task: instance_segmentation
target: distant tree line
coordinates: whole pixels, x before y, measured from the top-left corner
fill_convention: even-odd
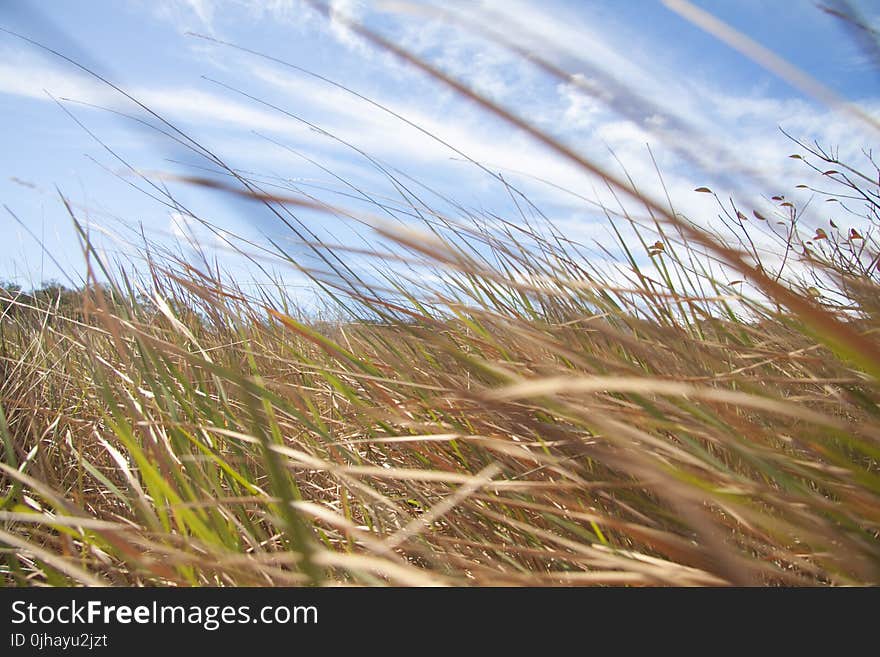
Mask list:
[[[39,287],[29,291],[24,290],[21,286],[13,282],[0,280],[0,314],[6,317],[19,317],[36,312],[43,314],[47,311],[68,316],[81,317],[84,305],[85,288],[74,289],[54,280],[42,283]],[[104,299],[112,304],[121,302],[113,292],[110,286],[98,284],[98,288],[103,293]],[[133,300],[127,298],[124,303],[130,306],[134,304],[144,307],[152,305],[149,299],[137,297]]]
[[[7,315],[19,315],[23,312],[33,308],[42,309],[52,308],[62,312],[67,310],[74,311],[82,308],[82,291],[71,289],[60,283],[54,281],[43,282],[40,286],[28,292],[19,285],[8,281],[0,281],[0,309]]]

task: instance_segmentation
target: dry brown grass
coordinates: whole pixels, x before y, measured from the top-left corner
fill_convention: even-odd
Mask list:
[[[4,449],[0,475],[0,573],[8,584],[210,585],[393,584],[414,585],[830,585],[880,583],[880,443],[877,243],[873,236],[840,231],[804,236],[795,207],[780,200],[781,252],[792,254],[778,272],[753,251],[745,223],[733,239],[710,234],[531,125],[360,27],[360,34],[422,69],[642,204],[653,218],[646,228],[626,213],[615,220],[637,229],[639,244],[621,243],[626,284],[594,268],[556,231],[545,238],[499,219],[494,225],[435,214],[420,228],[401,229],[313,199],[278,196],[229,168],[237,185],[188,179],[251,198],[281,213],[293,204],[364,221],[397,249],[368,251],[385,276],[384,288],[345,267],[346,249],[296,234],[324,259],[325,268],[304,270],[277,245],[274,254],[310,276],[341,309],[339,321],[319,322],[290,310],[284,287],[255,297],[219,274],[144,244],[152,258],[146,271],[111,270],[87,247],[91,286],[65,299],[7,294],[0,326],[0,429]],[[878,206],[876,175],[830,177],[863,196],[869,220]],[[752,284],[747,291],[710,273],[709,259]],[[820,170],[834,158],[816,149],[801,151]],[[407,276],[403,262],[439,278]],[[720,206],[735,224],[741,212]]]

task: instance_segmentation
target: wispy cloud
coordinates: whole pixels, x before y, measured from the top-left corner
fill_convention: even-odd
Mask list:
[[[627,34],[593,28],[582,15],[563,10],[551,13],[518,0],[502,3],[488,0],[470,5],[474,11],[501,11],[520,28],[525,43],[577,74],[574,82],[601,83],[583,71],[607,71],[623,86],[650,98],[651,110],[623,118],[619,105],[630,101],[614,93],[589,95],[575,84],[544,78],[526,61],[479,37],[433,20],[395,19],[384,26],[408,48],[551,131],[603,166],[617,169],[619,161],[643,189],[661,199],[664,193],[645,144],[652,145],[667,186],[684,214],[709,220],[715,213],[711,199],[692,191],[695,186],[712,183],[714,170],[729,172],[733,163],[711,152],[709,142],[699,144],[710,162],[704,171],[674,153],[657,138],[657,130],[669,125],[669,117],[679,116],[722,144],[733,145],[739,158],[770,180],[790,179],[799,165],[785,157],[790,146],[776,128],[780,124],[797,136],[843,147],[842,155],[858,157],[858,140],[851,139],[852,123],[805,100],[723,90],[704,79],[687,79],[663,56],[643,64],[635,46],[622,53]],[[521,171],[515,179],[540,201],[569,206],[575,198],[530,180],[538,177],[612,205],[614,200],[602,183],[528,139],[413,73],[403,81],[394,75],[364,79],[360,86],[379,102],[491,168]],[[227,59],[226,75],[245,70],[247,91],[288,108],[341,139],[401,167],[461,181],[459,188],[480,191],[488,176],[451,160],[457,153],[370,104],[322,81],[242,57]],[[273,135],[298,148],[305,147],[318,158],[335,158],[335,165],[347,164],[347,175],[357,176],[358,157],[296,120],[223,89],[208,86],[158,86],[141,82],[129,91],[171,120],[198,127],[200,134],[221,135],[230,152],[251,156],[252,131]],[[7,59],[0,63],[0,92],[47,100],[45,92],[117,107],[121,99],[85,76],[40,63]],[[242,4],[252,17],[268,15],[302,23],[319,20],[297,0],[256,3],[245,0]],[[207,25],[222,23],[220,16],[231,0],[168,1]],[[347,0],[335,3],[337,10],[366,20],[373,16],[370,6]],[[343,32],[320,20],[339,43],[353,50],[363,47]],[[880,102],[868,108],[877,113]]]
[[[218,4],[216,0],[154,0],[147,3],[156,17],[173,25],[181,32],[192,30],[214,31],[214,20]]]

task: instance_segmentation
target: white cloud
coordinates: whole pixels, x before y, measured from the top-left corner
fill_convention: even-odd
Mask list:
[[[460,29],[436,19],[402,22],[397,31],[396,39],[402,47],[416,55],[426,59],[446,73],[455,77],[480,93],[496,101],[508,102],[516,99],[523,103],[528,97],[537,74],[532,66],[516,55],[489,40]]]
[[[181,32],[192,30],[214,31],[214,21],[217,4],[216,0],[147,0],[147,5],[156,17],[170,23]]]
[[[350,49],[365,53],[370,50],[363,40],[356,35],[347,25],[347,21],[353,21],[360,22],[366,13],[364,3],[359,0],[331,0],[329,7],[330,30],[332,35],[341,43]]]
[[[214,10],[213,3],[209,0],[185,0],[186,3],[203,23],[210,26],[213,20]]]
[[[181,32],[204,30],[212,34],[230,30],[228,26],[244,12],[254,22],[268,19],[301,30],[322,30],[343,46],[364,56],[370,56],[373,52],[365,42],[346,26],[346,19],[361,21],[369,12],[369,4],[361,0],[330,0],[327,17],[323,16],[307,3],[300,0],[154,0],[152,7],[155,16],[172,24]]]
[[[591,127],[595,122],[602,108],[598,100],[582,91],[576,83],[560,83],[557,87],[557,91],[566,106],[562,117],[566,125],[574,129],[585,129]],[[587,81],[581,73],[574,76],[577,82],[584,83],[593,82]]]
[[[169,215],[169,229],[172,235],[177,239],[189,241],[193,239],[194,235],[194,228],[197,224],[196,220],[192,217],[178,212],[171,212]]]
[[[283,115],[254,107],[249,104],[229,100],[223,96],[188,87],[157,88],[137,87],[126,90],[135,98],[172,121],[182,121],[215,127],[224,125],[284,134],[302,139],[315,140],[314,133],[300,123]],[[111,108],[132,110],[132,104],[121,95],[100,82],[81,73],[68,71],[31,61],[19,60],[0,61],[0,93],[50,101],[50,94],[59,99],[65,98]]]
[[[115,94],[105,87],[99,86],[97,82],[81,74],[68,72],[16,56],[8,51],[0,51],[3,56],[0,60],[0,93],[43,100],[51,100],[46,91],[58,97],[76,97],[83,101],[97,104],[111,101]]]
[[[536,121],[601,165],[617,170],[610,147],[642,189],[659,200],[665,195],[644,144],[651,143],[677,210],[707,223],[718,213],[710,196],[692,192],[702,184],[724,191],[712,178],[716,172],[731,172],[734,163],[712,149],[712,139],[737,153],[737,159],[779,184],[793,186],[803,166],[785,157],[793,146],[775,129],[780,123],[797,135],[842,147],[843,157],[857,156],[860,140],[854,139],[852,121],[801,100],[730,94],[703,81],[684,81],[660,59],[643,66],[640,58],[622,56],[613,33],[598,31],[571,13],[543,11],[533,3],[484,1],[475,6],[504,12],[519,23],[525,42],[560,62],[586,62],[601,71],[612,71],[617,80],[652,100],[625,120],[615,111],[630,100],[611,90],[601,99],[586,93],[577,85],[539,79],[530,64],[481,39],[433,21],[395,24],[389,29],[402,37],[402,43],[495,99]],[[572,204],[573,198],[529,181],[526,176],[541,177],[617,208],[601,182],[537,143],[464,103],[437,92],[440,87],[421,80],[418,87],[395,84],[377,76],[362,80],[379,101],[488,166],[520,170],[526,175],[517,180],[538,202]],[[448,166],[452,151],[369,104],[325,83],[275,67],[251,65],[259,90],[254,93],[296,111],[335,135],[404,168],[441,171],[461,177],[461,190],[473,189],[484,174],[468,175],[460,165]],[[318,159],[331,157],[350,166],[345,174],[355,179],[357,161],[303,124],[247,100],[191,87],[139,86],[131,93],[170,119],[198,126],[201,131],[224,130],[223,145],[236,138],[244,149],[254,140],[229,133],[255,130],[280,136],[297,147],[307,144]],[[45,99],[44,90],[105,105],[118,105],[120,98],[82,75],[62,73],[53,68],[0,60],[0,92]],[[675,130],[675,115],[703,130],[693,145],[707,161],[704,172],[672,153],[653,130]],[[244,3],[252,11],[299,22],[316,20],[295,0],[278,0],[268,3]],[[202,0],[186,9],[202,22],[217,22],[223,2]],[[359,18],[370,16],[368,6],[349,0],[337,0],[336,9]],[[345,48],[359,49],[349,32],[330,23],[330,32]],[[580,72],[579,83],[601,87],[604,81]],[[761,189],[770,196],[785,189]],[[629,204],[631,210],[644,215],[644,209]]]

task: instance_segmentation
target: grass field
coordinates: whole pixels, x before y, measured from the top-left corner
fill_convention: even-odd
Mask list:
[[[322,202],[269,193],[239,174],[230,184],[189,179],[276,208],[298,206],[368,221],[378,245],[364,251],[379,275],[367,279],[349,265],[347,247],[303,238],[324,265],[306,270],[274,244],[273,257],[315,281],[329,310],[321,316],[295,308],[282,283],[260,294],[236,284],[208,261],[184,260],[145,237],[146,269],[104,262],[81,228],[90,284],[81,290],[50,289],[32,294],[6,286],[0,306],[0,580],[9,585],[847,585],[880,584],[880,276],[875,228],[880,200],[877,170],[846,163],[810,144],[791,145],[805,165],[803,179],[776,182],[788,190],[810,178],[822,181],[817,197],[845,199],[854,220],[815,230],[798,224],[803,210],[779,195],[773,217],[717,199],[725,231],[709,232],[676,212],[677,198],[659,203],[639,193],[637,182],[612,174],[474,92],[457,89],[500,118],[643,206],[642,216],[604,209],[620,240],[614,269],[596,267],[552,222],[536,229],[511,218],[444,216],[423,199],[422,223],[403,227]],[[70,205],[71,222],[84,225]]]

